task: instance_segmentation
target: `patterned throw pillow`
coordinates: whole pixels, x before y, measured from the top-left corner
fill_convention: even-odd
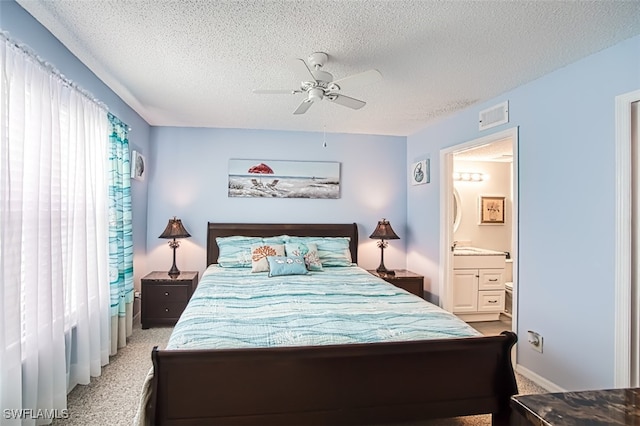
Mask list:
[[[316,244],[312,243],[306,244],[302,242],[294,242],[285,244],[286,254],[288,256],[300,256],[304,258],[306,266],[309,271],[322,271],[322,264],[320,260]]]
[[[305,263],[303,258],[294,256],[289,257],[283,256],[268,256],[267,259],[269,266],[269,277],[273,277],[287,275],[304,275],[308,273]]]
[[[218,264],[222,267],[240,268],[251,267],[252,265],[251,252],[251,246],[262,242],[262,238],[258,237],[231,236],[229,237],[217,237],[216,242],[219,248]]]
[[[251,245],[252,273],[259,272],[265,272],[269,271],[269,264],[267,260],[268,256],[285,256],[285,246],[281,244],[269,244],[261,243]]]
[[[323,267],[342,266],[352,266],[352,259],[349,246],[350,238],[348,237],[291,237],[287,243],[293,243],[316,244],[318,251],[319,258]]]

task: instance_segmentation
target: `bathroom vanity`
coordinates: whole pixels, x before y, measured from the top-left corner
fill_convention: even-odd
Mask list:
[[[456,247],[453,252],[453,307],[452,312],[465,321],[470,322],[498,320],[505,307],[505,253],[476,247]]]

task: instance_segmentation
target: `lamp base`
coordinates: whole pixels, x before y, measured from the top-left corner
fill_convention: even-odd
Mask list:
[[[395,271],[386,269],[383,264],[382,266],[377,268],[376,271],[378,273],[381,275],[390,275],[394,276],[395,275]]]
[[[387,244],[383,239],[378,242],[378,246],[381,250],[381,260],[376,272],[382,275],[395,275],[395,272],[393,270],[389,270],[385,267],[384,262],[384,249],[386,248]]]
[[[173,250],[173,263],[171,268],[168,273],[169,276],[173,279],[177,278],[180,274],[180,272],[177,267],[176,264],[176,249],[179,245],[179,241],[178,243],[175,239],[171,242],[170,241],[170,246]]]

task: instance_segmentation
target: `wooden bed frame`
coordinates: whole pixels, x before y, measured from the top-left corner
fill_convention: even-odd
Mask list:
[[[422,341],[302,347],[223,350],[159,350],[156,346],[152,352],[154,374],[147,414],[152,425],[360,425],[387,424],[446,417],[491,413],[493,424],[508,424],[510,415],[510,397],[518,392],[511,360],[511,349],[517,339],[513,332],[504,332],[499,336],[430,340]],[[350,236],[353,260],[357,260],[358,233],[356,224],[327,224],[315,225],[293,224],[222,224],[208,223],[207,264],[216,262],[218,249],[214,239],[218,236],[242,235],[255,236],[295,235],[300,236]]]

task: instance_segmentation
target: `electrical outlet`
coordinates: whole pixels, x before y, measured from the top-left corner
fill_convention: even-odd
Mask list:
[[[541,353],[543,353],[543,338],[539,333],[532,331],[528,331],[528,341],[533,349]]]

